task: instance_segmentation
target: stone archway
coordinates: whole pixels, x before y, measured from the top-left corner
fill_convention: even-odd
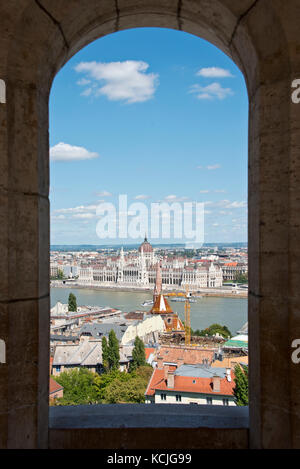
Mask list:
[[[0,447],[47,447],[48,439],[49,249],[49,184],[48,99],[52,80],[62,65],[81,48],[93,40],[109,33],[131,27],[156,26],[184,30],[208,40],[232,57],[244,74],[248,89],[250,108],[249,143],[249,262],[250,276],[249,315],[250,349],[250,447],[300,447],[299,373],[290,359],[290,343],[300,335],[298,279],[300,254],[298,247],[300,202],[300,167],[298,161],[300,114],[290,98],[292,80],[300,76],[300,41],[298,37],[299,3],[295,0],[106,0],[11,0],[0,5],[0,77],[6,84],[6,104],[0,104],[0,178],[1,216],[0,235],[1,257],[1,336],[7,345],[7,364],[0,366],[1,417],[0,430]]]

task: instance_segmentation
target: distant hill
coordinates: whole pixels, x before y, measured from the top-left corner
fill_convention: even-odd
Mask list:
[[[95,251],[105,249],[117,250],[122,247],[125,249],[137,249],[140,245],[140,243],[136,244],[132,244],[124,245],[126,244],[114,245],[92,245],[88,244],[76,245],[51,245],[50,248],[51,251]],[[203,244],[203,248],[210,248],[218,247],[218,249],[226,248],[230,247],[237,248],[247,248],[248,243],[244,242],[238,242],[236,243],[207,243]],[[170,248],[185,249],[185,244],[160,244],[150,243],[156,248],[160,248],[164,249]]]

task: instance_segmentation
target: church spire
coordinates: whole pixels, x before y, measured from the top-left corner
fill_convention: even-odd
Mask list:
[[[162,281],[161,270],[160,261],[159,261],[156,266],[156,279],[154,291],[154,301],[155,303],[155,299],[161,294],[162,288]]]

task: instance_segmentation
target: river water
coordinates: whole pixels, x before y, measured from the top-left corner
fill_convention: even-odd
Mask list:
[[[191,303],[191,325],[192,329],[203,329],[214,323],[218,323],[227,326],[234,336],[247,320],[247,312],[248,300],[245,298],[230,298],[204,297],[197,299],[197,303]],[[101,290],[70,288],[57,288],[53,287],[51,290],[51,307],[55,305],[57,301],[64,303],[68,303],[68,297],[70,292],[74,293],[77,299],[77,305],[103,306],[107,306],[127,312],[140,310],[143,311],[149,311],[152,307],[142,307],[141,305],[144,301],[153,299],[151,293],[141,292],[122,292],[106,290]],[[184,303],[174,302],[168,299],[170,305],[175,313],[176,311],[180,318],[184,320]]]

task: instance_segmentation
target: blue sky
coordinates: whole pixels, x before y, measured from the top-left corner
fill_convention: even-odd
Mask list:
[[[132,202],[154,203],[160,201],[184,203],[184,201],[205,202],[205,242],[234,242],[247,241],[247,168],[248,98],[243,76],[232,60],[211,44],[190,34],[166,29],[143,28],[118,32],[95,41],[73,57],[55,77],[50,96],[50,170],[51,244],[118,244],[125,239],[101,240],[96,233],[97,222],[96,205],[107,201],[118,207],[118,194],[127,194],[129,206]],[[171,236],[169,242],[181,242]]]

